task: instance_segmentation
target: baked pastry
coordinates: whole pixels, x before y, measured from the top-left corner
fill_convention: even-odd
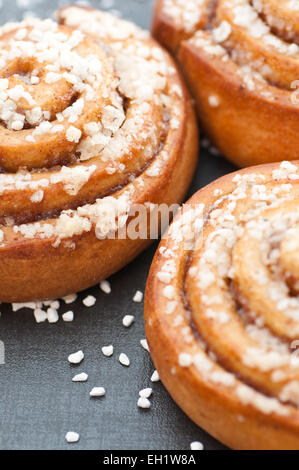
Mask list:
[[[186,204],[174,220],[163,238],[155,256],[148,278],[145,299],[145,328],[151,354],[162,381],[178,405],[198,424],[223,443],[234,449],[299,449],[299,362],[298,358],[299,316],[299,162],[285,162],[254,167],[224,176],[197,192]]]
[[[135,216],[134,208],[140,204],[149,211],[152,204],[179,202],[184,196],[196,165],[198,140],[195,119],[188,95],[172,60],[149,35],[132,24],[99,11],[69,7],[58,11],[59,25],[55,21],[33,19],[20,23],[7,24],[0,31],[0,58],[1,70],[0,117],[1,121],[0,158],[1,173],[0,178],[0,300],[6,302],[54,298],[87,288],[120,269],[149,244],[150,240],[117,236]]]
[[[298,36],[299,15],[298,2],[286,0],[220,0],[216,2],[212,0],[157,0],[153,25],[153,35],[176,56],[182,67],[184,74],[197,103],[198,114],[204,130],[223,155],[240,167],[299,158],[298,132],[299,120],[298,94],[299,60]]]

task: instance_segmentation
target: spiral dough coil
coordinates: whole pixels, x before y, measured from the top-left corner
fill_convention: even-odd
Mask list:
[[[190,102],[174,63],[149,35],[132,24],[96,10],[70,6],[57,12],[60,25],[51,20],[30,19],[23,22],[4,25],[0,31],[0,236],[0,301],[23,301],[35,299],[54,298],[89,287],[124,266],[148,244],[150,240],[108,239],[107,235],[116,231],[128,222],[131,208],[139,204],[144,205],[179,202],[183,197],[194,170],[197,153],[197,134],[194,117]]]
[[[298,2],[290,0],[192,0],[186,2],[181,0],[157,0],[153,25],[153,35],[174,54],[180,63],[191,90],[196,100],[200,120],[208,136],[224,155],[239,167],[299,158],[298,134],[299,110],[299,38],[298,33],[299,15]]]
[[[152,357],[162,380],[176,401],[194,421],[228,446],[240,449],[299,449],[299,363],[298,359],[299,311],[299,210],[299,164],[285,161],[280,164],[271,164],[254,167],[222,177],[195,194],[176,217],[163,239],[153,262],[148,279],[145,300],[146,332]]]

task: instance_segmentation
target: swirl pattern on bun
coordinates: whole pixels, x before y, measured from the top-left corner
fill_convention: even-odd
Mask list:
[[[157,0],[153,26],[153,35],[174,54],[180,63],[191,90],[196,100],[200,121],[208,136],[224,155],[239,167],[299,158],[298,133],[299,111],[298,103],[299,73],[299,38],[298,33],[299,15],[298,2],[287,0],[198,0]]]
[[[163,382],[174,399],[195,422],[228,446],[239,449],[299,449],[299,364],[297,350],[299,342],[299,235],[299,163],[283,162],[255,167],[222,177],[199,191],[189,200],[175,219],[163,238],[152,265],[148,279],[145,300],[146,333],[152,357]]]
[[[99,11],[67,6],[57,13],[60,24],[50,20],[35,19],[3,26],[0,32],[0,142],[0,253],[0,301],[23,301],[35,299],[54,298],[87,288],[121,268],[132,259],[148,244],[150,240],[107,239],[107,235],[126,225],[135,204],[168,203],[178,202],[183,198],[193,173],[197,155],[197,130],[190,101],[173,61],[149,35],[132,24]]]

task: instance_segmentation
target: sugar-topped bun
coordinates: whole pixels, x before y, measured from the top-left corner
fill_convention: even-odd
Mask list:
[[[195,168],[197,153],[197,130],[190,101],[173,61],[148,34],[132,24],[102,12],[70,6],[61,10],[57,14],[60,24],[50,20],[31,19],[20,23],[9,23],[0,30],[0,232],[0,301],[23,301],[35,299],[54,298],[89,287],[122,267],[137,255],[148,244],[149,240],[107,237],[128,224],[133,206],[178,202],[183,198]]]
[[[162,381],[180,407],[198,424],[223,443],[235,449],[299,449],[299,362],[298,358],[299,306],[299,162],[285,162],[254,167],[224,176],[199,191],[189,200],[176,217],[164,237],[157,251],[148,278],[145,299],[145,317],[146,333],[151,354]]]
[[[198,114],[203,128],[213,142],[225,156],[239,167],[292,159],[299,159],[299,46],[299,14],[298,1],[286,0],[192,0],[157,0],[153,25],[153,35],[177,57],[197,104]]]

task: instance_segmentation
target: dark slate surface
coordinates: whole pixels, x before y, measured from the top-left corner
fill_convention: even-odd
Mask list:
[[[13,314],[9,305],[1,305],[0,340],[5,344],[6,364],[0,366],[0,449],[120,449],[179,450],[189,449],[190,441],[201,440],[207,449],[224,449],[221,445],[190,421],[172,400],[160,382],[154,384],[151,410],[140,410],[136,405],[139,390],[150,385],[150,377],[154,368],[148,353],[141,348],[139,341],[144,337],[142,304],[133,303],[132,298],[137,288],[144,291],[146,278],[156,245],[136,259],[133,263],[111,278],[112,294],[107,296],[96,287],[81,294],[75,304],[60,309],[61,314],[71,307],[75,312],[75,322],[66,324],[61,320],[56,324],[36,324],[31,311],[25,309]],[[67,3],[54,0],[1,0],[1,23],[23,19],[24,12],[29,11],[43,17],[51,16],[56,7]],[[149,27],[153,2],[149,0],[93,0],[92,4],[98,7],[117,10],[124,17],[133,20],[143,27]],[[224,159],[210,155],[202,149],[196,174],[189,195],[204,185],[233,169]],[[70,366],[67,360],[69,354],[83,348],[86,357],[80,366]],[[99,399],[89,399],[89,392],[93,386],[105,386],[106,397]],[[80,442],[72,445],[66,443],[64,437],[68,430],[74,430],[80,433]],[[83,307],[81,300],[89,293],[98,298],[96,305],[91,308]],[[128,330],[122,326],[122,319],[125,314],[136,314],[136,321]],[[82,370],[90,375],[87,383],[72,383],[71,378]],[[105,358],[101,352],[101,346],[113,343],[116,353],[110,358]],[[118,363],[119,352],[125,352],[131,360],[131,366],[127,369]]]

